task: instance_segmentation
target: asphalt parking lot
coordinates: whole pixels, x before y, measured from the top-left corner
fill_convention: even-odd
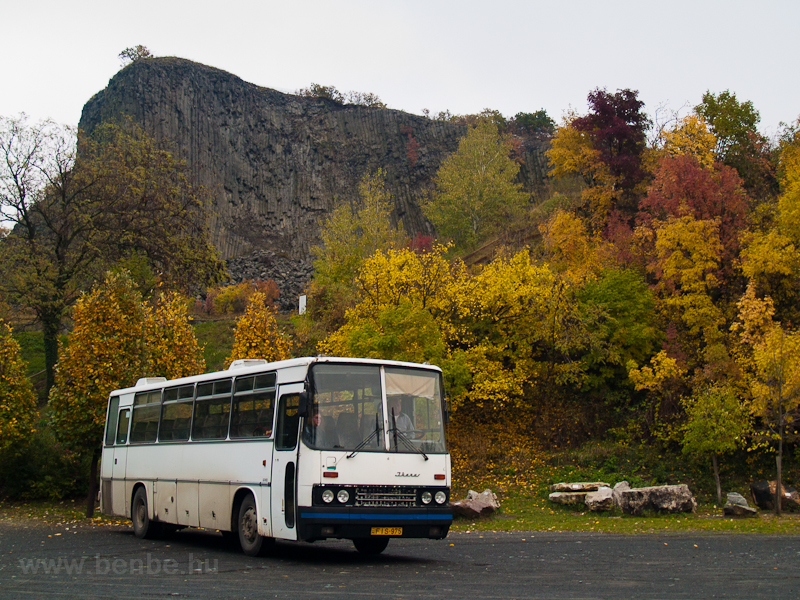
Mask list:
[[[277,542],[267,557],[249,558],[225,543],[219,533],[189,529],[155,541],[135,539],[129,527],[79,524],[46,525],[36,521],[8,520],[0,522],[0,598],[197,598],[546,598],[553,599],[646,598],[758,598],[787,599],[800,597],[800,539],[794,536],[684,534],[627,536],[603,534],[519,532],[509,533],[453,533],[444,541],[393,539],[384,554],[370,558],[356,553],[350,541],[326,541],[313,544]]]

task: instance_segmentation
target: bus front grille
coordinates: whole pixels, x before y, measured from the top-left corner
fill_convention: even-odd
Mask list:
[[[414,507],[417,503],[417,494],[415,488],[407,487],[383,486],[359,486],[356,490],[355,506],[370,507]]]

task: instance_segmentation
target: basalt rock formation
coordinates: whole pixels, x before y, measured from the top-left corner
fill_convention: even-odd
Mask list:
[[[118,72],[84,107],[79,127],[89,134],[101,122],[129,116],[154,138],[167,141],[174,151],[188,162],[198,182],[210,189],[213,197],[212,241],[225,259],[267,250],[289,260],[307,261],[318,238],[320,221],[339,202],[357,200],[357,184],[365,172],[384,167],[394,203],[393,217],[401,221],[409,234],[434,232],[420,210],[420,201],[432,185],[433,177],[446,156],[457,149],[459,139],[467,131],[464,125],[433,120],[395,110],[337,103],[326,99],[303,97],[253,85],[224,71],[179,58],[154,58],[135,61]],[[543,148],[526,146],[520,181],[529,188],[544,177]]]

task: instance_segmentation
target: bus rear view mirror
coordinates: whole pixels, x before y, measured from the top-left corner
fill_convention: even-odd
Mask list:
[[[299,398],[298,413],[300,417],[307,417],[309,412],[309,396],[308,392],[304,390],[304,391],[300,393]]]

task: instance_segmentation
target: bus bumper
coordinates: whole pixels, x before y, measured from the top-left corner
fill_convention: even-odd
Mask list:
[[[341,507],[298,507],[298,533],[300,539],[310,541],[328,538],[338,538],[349,539],[370,537],[376,535],[386,535],[390,537],[438,539],[445,539],[452,521],[452,511],[448,508],[426,508],[404,509]]]

